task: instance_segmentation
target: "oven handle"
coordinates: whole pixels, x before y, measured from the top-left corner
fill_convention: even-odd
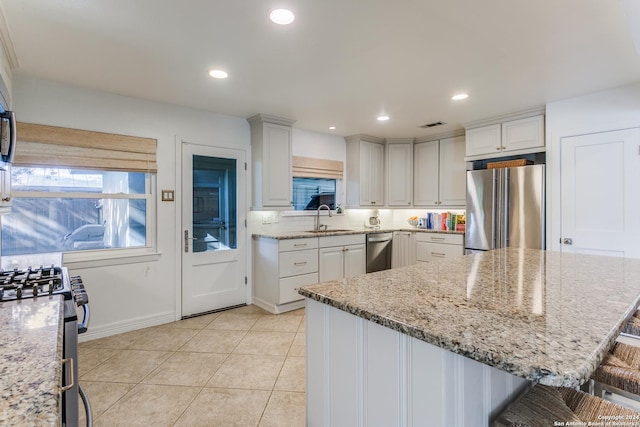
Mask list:
[[[73,362],[73,358],[67,358],[62,360],[63,365],[67,364],[69,365],[67,371],[68,372],[69,384],[61,387],[61,392],[65,392],[71,389],[74,385]]]
[[[83,313],[83,318],[81,323],[78,323],[78,334],[82,333],[87,332],[90,315],[89,305],[90,304],[86,303],[82,305]]]

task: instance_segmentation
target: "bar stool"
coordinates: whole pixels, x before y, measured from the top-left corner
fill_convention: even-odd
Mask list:
[[[640,402],[640,347],[626,344],[617,341],[612,350],[607,354],[602,362],[593,375],[594,385],[594,395],[601,398],[606,390]]]
[[[638,420],[640,413],[605,400],[570,388],[560,387],[553,387],[538,384],[523,394],[519,399],[504,410],[493,422],[494,427],[530,427],[553,426],[555,422],[562,421],[566,426],[568,422],[586,423],[590,422],[600,422],[608,416],[622,416],[626,419]]]
[[[636,311],[633,315],[625,324],[623,328],[622,333],[636,337],[640,339],[640,311]]]

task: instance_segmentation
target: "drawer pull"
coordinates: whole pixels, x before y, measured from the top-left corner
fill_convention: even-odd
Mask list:
[[[69,384],[61,387],[61,392],[64,392],[71,389],[74,385],[73,364],[73,359],[71,358],[61,360],[63,365],[67,364],[68,366],[67,373],[68,371]]]
[[[445,257],[445,253],[430,252],[432,253],[430,254],[434,257]]]
[[[443,241],[446,239],[443,237],[436,237],[430,236],[430,239],[433,240],[439,241]]]
[[[295,262],[294,265],[297,266],[302,266],[307,264],[309,262],[305,261],[303,262]]]
[[[294,244],[294,247],[303,247],[309,245],[306,243],[297,243],[299,244]]]

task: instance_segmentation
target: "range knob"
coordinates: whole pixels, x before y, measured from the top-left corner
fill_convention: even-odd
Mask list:
[[[22,297],[22,285],[18,285],[16,289],[16,297],[17,299],[21,299]]]
[[[54,287],[53,280],[50,280],[48,284],[48,291],[49,295],[52,295],[54,290]]]
[[[37,297],[39,292],[39,286],[36,284],[34,284],[32,288],[32,291],[33,297]]]

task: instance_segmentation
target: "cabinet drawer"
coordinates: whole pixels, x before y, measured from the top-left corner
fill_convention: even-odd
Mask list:
[[[287,252],[283,252],[279,254],[279,278],[316,272],[318,271],[318,249],[311,249],[309,250],[303,250]]]
[[[452,234],[438,233],[420,232],[416,234],[416,241],[421,242],[426,242],[446,244],[457,245],[463,245],[464,235],[462,234]]]
[[[323,237],[319,238],[319,247],[321,248],[341,246],[360,244],[364,244],[366,240],[365,233],[359,234],[343,235]]]
[[[318,248],[318,238],[300,238],[298,239],[285,239],[279,241],[279,252],[302,250]]]
[[[304,297],[297,292],[297,288],[306,285],[318,283],[318,273],[307,274],[280,279],[279,284],[279,298],[278,303],[282,304],[303,299]]]
[[[464,250],[462,246],[457,245],[443,244],[424,242],[416,242],[416,261],[428,261],[446,258],[450,258],[464,255]]]

